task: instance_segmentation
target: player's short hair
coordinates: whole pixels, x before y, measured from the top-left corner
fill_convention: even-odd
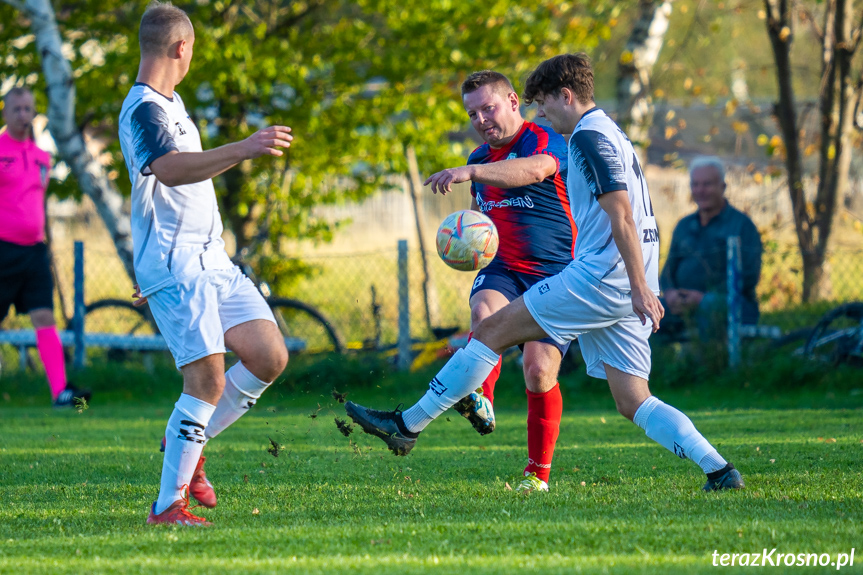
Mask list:
[[[544,61],[531,73],[526,82],[523,97],[526,104],[530,105],[537,96],[544,95],[556,97],[560,95],[562,89],[567,88],[572,91],[579,103],[586,104],[594,101],[594,77],[589,57],[584,53],[559,55]]]
[[[157,0],[153,0],[148,6],[142,17],[139,32],[139,42],[142,55],[164,55],[171,45],[180,40],[187,39],[193,32],[193,26],[187,14],[182,10],[174,6],[169,2],[161,2]]]
[[[721,182],[725,183],[725,168],[723,163],[717,156],[697,156],[691,163],[689,169],[690,176],[696,169],[707,167],[712,167],[717,170]]]
[[[33,92],[29,88],[25,87],[18,86],[10,89],[3,97],[4,108],[8,104],[12,97],[18,97],[26,95],[29,95],[35,99]]]
[[[484,86],[493,86],[498,87],[499,91],[504,92],[507,94],[515,91],[511,82],[505,75],[495,71],[489,70],[483,70],[472,73],[468,76],[462,84],[461,91],[462,96],[473,92]]]

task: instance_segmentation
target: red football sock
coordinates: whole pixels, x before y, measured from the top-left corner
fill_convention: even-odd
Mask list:
[[[482,386],[483,394],[493,406],[494,400],[494,391],[495,385],[500,375],[502,364],[502,356],[500,356],[498,362],[489,375],[483,382]],[[468,336],[468,342],[472,339],[473,332],[470,332]]]
[[[527,431],[529,464],[525,469],[526,472],[533,472],[542,480],[548,482],[555,445],[559,434],[559,429],[562,413],[562,398],[558,384],[553,388],[545,393],[536,393],[526,390],[528,401]]]

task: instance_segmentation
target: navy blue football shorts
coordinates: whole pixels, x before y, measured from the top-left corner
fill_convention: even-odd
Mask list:
[[[492,290],[501,293],[510,303],[522,295],[534,284],[546,278],[546,276],[535,275],[511,270],[506,268],[502,265],[496,265],[493,261],[489,266],[480,271],[477,275],[470,293],[470,299],[477,293],[484,290]],[[549,344],[560,350],[562,358],[566,354],[571,342],[559,343],[549,337],[537,341]],[[524,346],[520,344],[522,351]]]

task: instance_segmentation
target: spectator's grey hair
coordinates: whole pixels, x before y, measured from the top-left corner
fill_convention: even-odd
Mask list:
[[[691,163],[689,169],[690,174],[697,169],[707,167],[712,167],[716,169],[720,177],[720,181],[725,182],[725,169],[721,160],[715,156],[698,156]]]

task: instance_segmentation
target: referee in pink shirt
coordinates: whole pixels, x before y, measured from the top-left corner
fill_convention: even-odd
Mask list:
[[[0,323],[6,318],[10,305],[14,305],[17,313],[29,313],[36,335],[38,348],[45,370],[55,407],[73,407],[77,398],[89,399],[90,393],[67,384],[64,353],[53,315],[53,284],[45,235],[45,194],[49,181],[50,155],[36,146],[32,136],[32,121],[35,116],[34,94],[25,88],[13,88],[5,95],[2,116],[7,129],[0,134]]]

